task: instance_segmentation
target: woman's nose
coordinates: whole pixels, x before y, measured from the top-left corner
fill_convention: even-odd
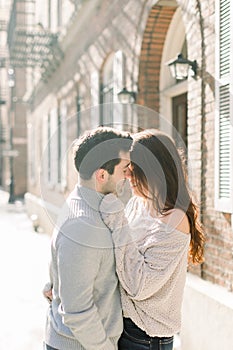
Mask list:
[[[125,175],[126,178],[130,179],[132,175],[132,173],[130,169],[128,168],[130,167],[127,167]]]

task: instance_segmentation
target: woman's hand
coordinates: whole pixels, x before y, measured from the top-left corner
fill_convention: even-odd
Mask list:
[[[103,199],[100,204],[99,209],[101,217],[105,224],[110,230],[112,232],[112,236],[115,248],[121,247],[131,243],[132,239],[129,233],[129,229],[128,222],[125,216],[124,205],[116,196],[112,194],[107,194]]]
[[[125,219],[124,212],[124,205],[121,200],[120,200],[113,194],[108,194],[103,197],[103,198],[100,204],[99,209],[102,219],[107,227],[113,232],[115,230],[122,227],[124,219]]]

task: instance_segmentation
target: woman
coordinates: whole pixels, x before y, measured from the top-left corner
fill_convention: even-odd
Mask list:
[[[197,218],[197,209],[188,191],[181,159],[173,141],[165,134],[156,130],[146,130],[135,135],[130,157],[131,161],[127,174],[134,194],[126,209],[126,222],[120,201],[110,195],[106,196],[102,202],[100,209],[104,222],[111,229],[115,246],[116,268],[120,283],[122,304],[124,320],[124,330],[119,342],[118,349],[123,350],[158,350],[173,350],[173,336],[180,331],[181,321],[181,308],[188,261],[194,264],[202,263],[203,257],[204,235]]]

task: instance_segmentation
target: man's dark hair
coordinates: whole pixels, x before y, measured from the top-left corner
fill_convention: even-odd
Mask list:
[[[85,180],[89,180],[93,174],[97,169],[105,169],[108,173],[112,175],[115,167],[121,160],[119,156],[120,151],[127,152],[130,150],[132,143],[132,138],[128,132],[124,132],[113,128],[107,127],[98,127],[98,128],[87,132],[77,140],[74,145],[74,158],[75,166],[81,178]]]

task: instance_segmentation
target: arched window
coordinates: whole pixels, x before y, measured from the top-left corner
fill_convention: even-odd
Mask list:
[[[111,126],[113,125],[113,107],[114,85],[113,67],[114,61],[114,54],[111,54],[108,58],[104,65],[102,75],[102,79],[101,94],[103,106],[102,124],[104,125]]]
[[[109,55],[103,67],[102,73],[101,94],[102,111],[101,116],[102,117],[101,124],[108,126],[117,126],[113,124],[117,124],[122,123],[123,117],[121,112],[119,112],[119,103],[117,93],[122,90],[123,86],[124,68],[124,57],[123,52],[119,50],[116,52]]]

